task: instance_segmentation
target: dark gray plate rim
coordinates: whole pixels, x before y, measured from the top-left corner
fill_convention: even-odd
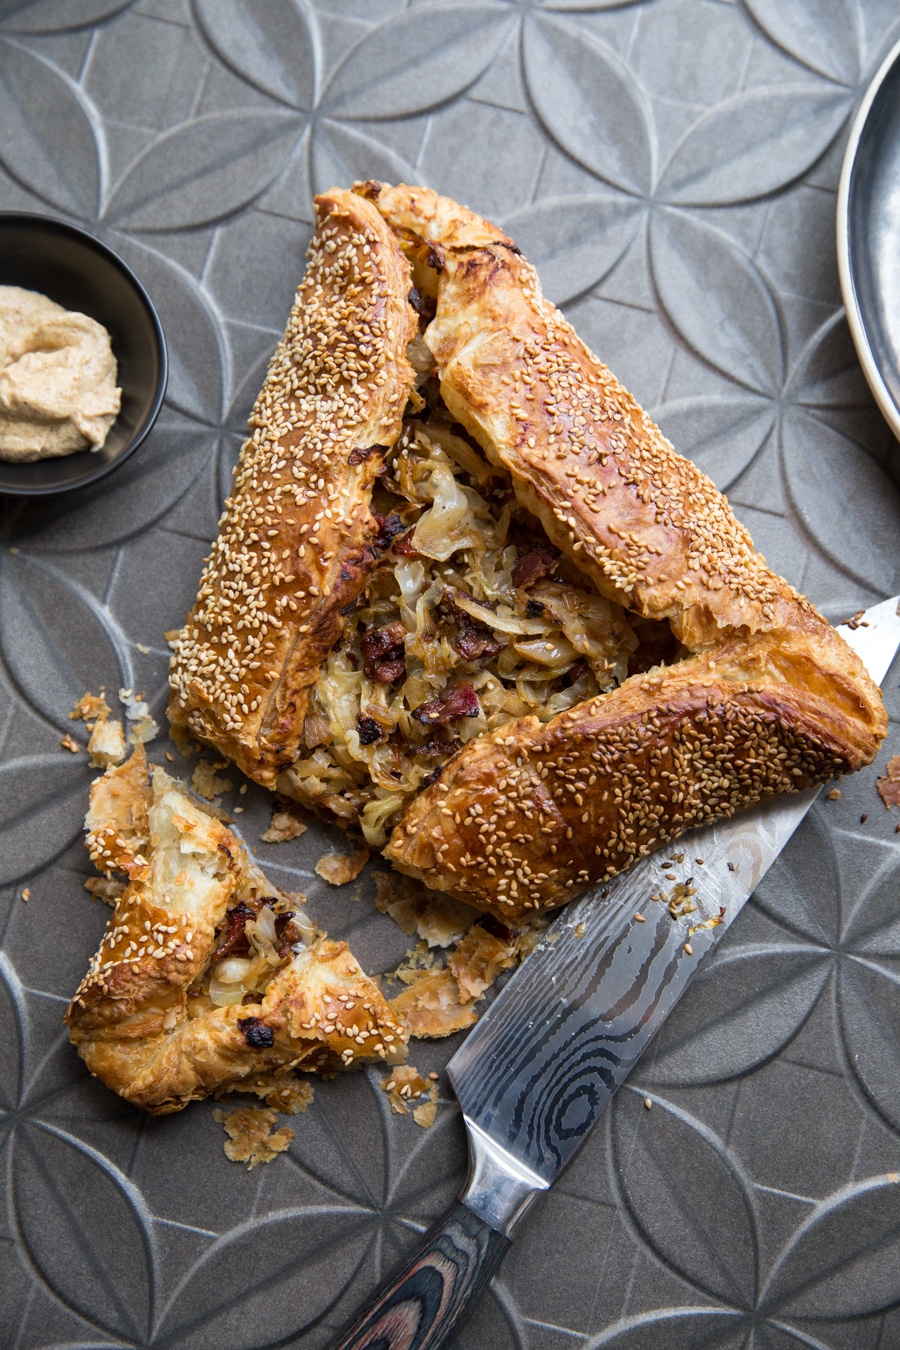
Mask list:
[[[888,53],[865,92],[852,127],[843,162],[838,192],[836,229],[839,276],[848,322],[862,369],[880,409],[895,435],[900,439],[900,218],[893,224],[884,210],[884,186],[893,187],[900,199],[900,41]],[[884,322],[884,305],[896,302],[898,320],[893,329]],[[884,279],[893,259],[897,290],[885,293]],[[885,134],[886,124],[893,118],[898,135]]]

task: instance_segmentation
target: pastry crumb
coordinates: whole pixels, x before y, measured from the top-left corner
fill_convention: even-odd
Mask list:
[[[900,808],[900,755],[895,755],[887,762],[885,775],[878,778],[876,782],[876,788],[887,810],[896,805]]]
[[[135,644],[137,650],[144,654],[150,654],[152,648],[139,642]]]
[[[492,986],[500,972],[515,965],[518,957],[514,943],[505,942],[490,933],[480,925],[474,925],[448,958],[448,966],[457,980],[460,1002],[464,1004],[478,999]]]
[[[308,828],[306,823],[299,819],[293,811],[276,807],[273,811],[269,826],[261,838],[263,842],[272,843],[288,842],[302,835]]]
[[[842,794],[840,788],[833,788],[825,794],[826,800],[835,801],[841,799]]]
[[[388,914],[407,935],[416,934],[430,946],[445,947],[461,940],[477,920],[483,917],[480,911],[448,894],[431,891],[419,881],[401,874],[380,872],[375,875],[376,893],[376,906],[380,912]]]
[[[430,1128],[434,1123],[436,1118],[438,1099],[437,1086],[433,1084],[429,1092],[428,1100],[422,1103],[413,1109],[413,1118],[416,1124],[423,1128]]]
[[[69,714],[69,720],[82,720],[90,729],[97,720],[104,720],[109,717],[111,711],[105,699],[105,692],[102,688],[98,695],[86,692],[77,700]]]
[[[441,968],[423,972],[410,983],[409,987],[388,1003],[392,1011],[404,1025],[411,1036],[433,1039],[442,1038],[471,1026],[477,1019],[471,1003],[461,1004],[457,979],[449,968]]]
[[[84,887],[94,897],[100,899],[114,908],[117,901],[124,892],[125,886],[124,882],[112,878],[96,877],[90,877],[85,880]]]
[[[221,762],[213,763],[202,759],[194,768],[191,781],[194,791],[201,797],[208,801],[212,801],[216,797],[232,788],[232,782],[227,778],[218,774],[217,770],[223,766]]]
[[[419,1100],[428,1090],[428,1082],[413,1065],[405,1064],[394,1067],[381,1082],[381,1087],[388,1097],[393,1113],[406,1115],[410,1113],[410,1102]]]
[[[29,887],[24,887],[21,893],[21,897],[22,901],[27,902],[31,899],[31,891]]]
[[[123,761],[127,752],[123,729],[118,719],[111,719],[111,711],[105,697],[105,691],[102,687],[99,694],[85,693],[77,700],[69,714],[70,720],[81,720],[91,732],[87,747],[91,766],[105,768]],[[60,742],[69,750],[73,747],[67,743],[67,737]]]
[[[260,1081],[254,1084],[242,1083],[239,1089],[241,1093],[253,1094],[260,1098],[270,1109],[284,1115],[293,1115],[305,1113],[314,1100],[314,1091],[312,1085],[305,1080],[282,1077]],[[230,1090],[223,1095],[226,1100],[231,1095]]]
[[[71,735],[67,733],[61,738],[60,743],[61,747],[68,750],[74,754],[79,752],[81,748]]]
[[[95,722],[87,747],[90,764],[95,767],[106,767],[120,764],[125,759],[127,748],[123,729],[121,724],[117,719],[103,718]]]
[[[150,710],[143,693],[135,696],[132,690],[119,689],[119,698],[124,707],[128,726],[128,739],[131,744],[144,744],[154,739],[159,732],[159,726],[150,714]]]
[[[280,1153],[287,1149],[294,1137],[295,1131],[289,1128],[274,1129],[277,1117],[274,1110],[258,1107],[236,1109],[230,1112],[218,1108],[213,1111],[213,1118],[223,1125],[228,1138],[224,1144],[224,1153],[233,1162],[248,1162],[248,1170],[252,1170],[259,1162],[270,1162]]]
[[[334,886],[342,886],[356,879],[370,857],[370,850],[366,846],[351,854],[327,853],[315,865],[315,873]]]

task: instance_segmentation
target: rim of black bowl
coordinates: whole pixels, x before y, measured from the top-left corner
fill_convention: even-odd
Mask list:
[[[127,461],[141,446],[156,422],[165,396],[168,378],[168,353],[163,329],[155,306],[143,284],[134,272],[115,251],[91,232],[59,218],[37,212],[11,211],[0,211],[0,226],[7,221],[31,222],[76,237],[113,264],[135,290],[150,319],[157,343],[159,356],[159,373],[152,401],[141,426],[127,446],[113,459],[99,465],[91,472],[66,485],[44,485],[0,486],[0,496],[52,496],[80,489],[96,483]]]
[[[896,437],[900,440],[900,406],[889,385],[891,363],[896,370],[897,346],[886,342],[870,303],[864,302],[865,244],[859,237],[861,229],[852,216],[859,194],[857,187],[861,157],[867,137],[872,140],[870,122],[883,90],[900,59],[900,41],[896,41],[888,52],[868,85],[853,121],[844,155],[839,183],[836,210],[836,232],[838,273],[849,328],[864,375],[882,414]]]

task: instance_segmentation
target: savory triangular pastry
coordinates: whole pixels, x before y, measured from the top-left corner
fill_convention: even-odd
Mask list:
[[[504,232],[428,189],[364,184],[320,196],[308,269],[264,385],[195,606],[174,645],[170,718],[231,757],[250,776],[315,808],[382,850],[396,867],[512,921],[565,900],[692,827],[768,798],[855,770],[872,759],[887,727],[880,696],[859,660],[807,600],[771,571],[715,486],[671,445],[541,293],[537,275]]]
[[[109,769],[93,786],[87,824],[90,855],[102,871],[127,877],[99,949],[66,1014],[73,1041],[92,1073],[128,1100],[156,1115],[177,1111],[193,1099],[230,1090],[252,1091],[278,1106],[291,1098],[294,1071],[334,1072],[358,1060],[393,1058],[408,1039],[374,982],[363,974],[346,945],[319,935],[295,901],[269,884],[230,829],[202,808],[163,769],[155,768],[148,783],[145,754],[139,746],[127,764]]]

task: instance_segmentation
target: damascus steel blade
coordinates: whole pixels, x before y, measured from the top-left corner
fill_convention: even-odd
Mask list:
[[[819,790],[813,789],[783,798],[682,836],[669,849],[646,858],[607,885],[597,887],[565,909],[457,1051],[447,1068],[470,1132],[507,1156],[509,1169],[520,1169],[547,1187],[571,1158],[709,952],[715,948],[811,806]],[[852,626],[839,629],[877,682],[884,679],[900,641],[897,597],[871,608]]]

